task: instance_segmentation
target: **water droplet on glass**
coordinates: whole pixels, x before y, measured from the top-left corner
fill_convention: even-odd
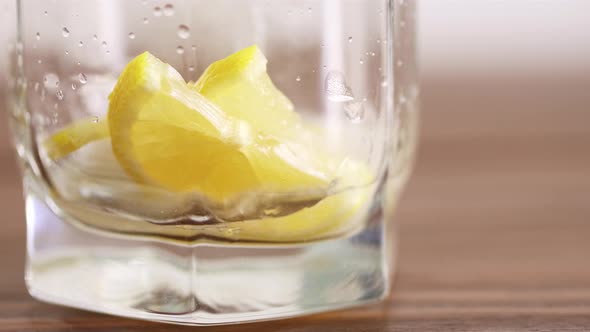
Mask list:
[[[148,24],[149,22],[149,20],[146,16],[145,18],[144,16],[143,21],[144,24]]]
[[[38,59],[37,62],[38,64],[42,64],[42,60],[40,59]]]
[[[297,76],[296,79],[297,82],[300,82],[301,81],[301,77],[299,76]]]
[[[78,78],[80,82],[80,83],[85,84],[87,83],[87,78],[85,74],[84,73],[80,73],[78,76]]]
[[[58,87],[59,87],[60,83],[58,79],[55,83],[55,86]]]
[[[376,53],[374,52],[370,52],[370,55],[373,57],[377,56],[376,55]]]
[[[190,37],[190,31],[189,27],[183,24],[180,24],[178,28],[177,35],[182,39],[186,39]]]
[[[110,50],[106,50],[106,53],[109,54],[110,54]]]
[[[63,100],[64,96],[63,92],[61,91],[63,90],[58,90],[56,94],[56,95],[59,100]]]
[[[347,86],[346,81],[344,76],[341,72],[333,71],[328,73],[325,80],[325,90],[327,97],[330,101],[339,102],[343,102],[352,101],[354,98],[351,89]]]
[[[106,41],[102,41],[101,45],[103,46],[101,47],[107,47],[107,42]]]
[[[403,65],[403,61],[401,60],[397,60],[396,64],[398,67],[402,67]]]
[[[93,36],[93,40],[98,40],[98,37],[95,33]]]
[[[195,69],[195,68],[192,64],[190,67],[189,65],[189,69],[188,67],[189,72],[193,72]]]
[[[292,15],[292,11],[290,10],[288,10],[287,15],[290,16]]]
[[[359,62],[362,66],[364,64],[364,60],[362,59],[360,59]]]
[[[400,95],[399,99],[399,103],[401,104],[405,104],[407,101],[407,97],[406,99],[405,95]]]
[[[69,55],[69,50],[65,50],[65,55]]]
[[[162,11],[160,7],[159,6],[155,6],[157,7],[154,7],[153,11],[153,15],[157,17],[162,16]]]
[[[308,13],[312,14],[310,13],[312,13],[312,9],[310,6],[308,9]]]
[[[74,90],[75,91],[77,87],[75,83],[72,83],[71,86],[72,90]]]
[[[136,36],[135,35],[133,32],[130,32],[128,35],[129,39],[135,39]]]
[[[79,45],[79,47],[83,47],[84,45],[83,41],[79,41],[78,47]]]
[[[192,45],[191,48],[193,52],[196,51],[197,47],[196,45]]]
[[[94,123],[98,123],[99,121],[99,117],[98,116],[94,116],[92,119],[93,124]]]
[[[40,34],[38,31],[35,36],[37,40],[40,40]]]
[[[34,91],[37,92],[39,88],[39,82],[36,82],[34,85]]]
[[[182,46],[178,46],[176,49],[176,53],[179,54],[183,54],[184,52],[184,48]]]
[[[164,7],[164,8],[163,12],[165,16],[173,16],[174,14],[174,6],[171,4],[166,4]]]
[[[44,15],[47,16],[48,15],[48,11],[44,11]]]
[[[381,87],[387,87],[388,85],[388,84],[387,80],[383,80],[381,83]]]
[[[382,40],[378,39],[375,41],[379,44],[382,42],[380,41]]]
[[[348,37],[348,42],[351,43],[353,42],[353,37],[351,36]]]
[[[70,31],[66,28],[68,27],[63,27],[62,29],[62,33],[63,37],[68,37],[70,35]]]
[[[80,66],[81,64],[81,62],[79,60],[77,63],[77,66]]]
[[[365,113],[364,103],[362,102],[350,102],[346,103],[344,108],[346,117],[351,121],[351,122],[356,123],[360,122],[364,117]]]
[[[43,101],[45,100],[46,92],[45,94],[45,89],[41,89],[41,93],[40,100]]]

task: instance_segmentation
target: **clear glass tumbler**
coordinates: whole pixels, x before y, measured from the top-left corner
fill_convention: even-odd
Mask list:
[[[13,3],[16,20],[15,37],[2,64],[10,74],[8,116],[23,173],[28,233],[26,279],[30,294],[43,301],[116,315],[180,324],[207,325],[276,319],[381,301],[389,292],[394,262],[395,236],[391,216],[411,165],[416,136],[417,96],[415,54],[414,1],[396,0],[209,0],[133,1],[103,0],[18,0]]]

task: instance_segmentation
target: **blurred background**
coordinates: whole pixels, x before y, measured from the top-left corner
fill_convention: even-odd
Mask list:
[[[401,303],[411,290],[462,291],[469,295],[475,284],[499,294],[527,294],[543,289],[561,294],[568,284],[586,285],[585,293],[567,293],[568,299],[590,295],[590,268],[587,261],[590,232],[590,86],[590,0],[545,1],[535,0],[502,1],[498,0],[420,0],[418,7],[418,34],[421,77],[422,130],[416,168],[397,213],[401,237],[398,293]],[[0,237],[0,261],[22,265],[24,254],[24,212],[16,164],[8,140],[6,121],[0,119],[0,210],[2,214]],[[15,284],[0,290],[2,296],[24,292],[21,269],[2,270],[6,278]],[[1,0],[0,22],[6,22],[8,4],[12,1]],[[19,247],[9,246],[7,236],[13,241],[17,233],[23,244]],[[5,34],[0,31],[0,45],[6,46]],[[7,83],[4,75],[0,72],[0,86]]]

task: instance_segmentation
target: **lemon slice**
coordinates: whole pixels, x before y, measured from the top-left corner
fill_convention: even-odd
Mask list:
[[[279,90],[275,86],[267,73],[267,60],[258,47],[255,45],[239,51],[210,65],[196,83],[189,83],[189,85],[218,106],[228,115],[245,121],[256,126],[256,129],[268,134],[284,137],[287,129],[291,130],[299,124],[299,115],[293,111],[294,107],[290,100]]]
[[[109,137],[109,129],[107,123],[104,119],[94,118],[77,121],[62,129],[43,142],[43,145],[48,156],[53,160],[58,160],[77,150],[81,147],[91,142]]]
[[[326,187],[331,179],[330,169],[313,168],[303,160],[300,153],[294,153],[288,143],[266,136],[264,132],[257,130],[248,122],[234,117],[221,109],[193,89],[189,88],[180,75],[171,67],[148,53],[144,53],[129,63],[121,75],[110,98],[108,120],[114,154],[124,169],[138,182],[154,184],[174,191],[196,191],[217,202],[223,202],[239,194],[252,191],[277,192],[288,192]],[[255,116],[249,120],[255,122]]]

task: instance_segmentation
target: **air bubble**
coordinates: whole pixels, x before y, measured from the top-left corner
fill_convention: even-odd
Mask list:
[[[191,67],[190,65],[188,69],[189,71],[190,72],[194,72],[195,70],[195,68],[192,64]]]
[[[146,16],[145,18],[144,16],[143,21],[144,24],[148,24],[149,22],[149,20]]]
[[[163,16],[162,15],[162,10],[159,6],[155,6],[157,7],[154,7],[153,11],[153,15],[157,17]]]
[[[166,4],[164,7],[164,8],[163,12],[165,16],[173,16],[174,14],[174,6],[171,4]]]
[[[362,66],[364,64],[364,60],[362,59],[360,59],[359,62]]]
[[[135,39],[136,36],[135,35],[133,32],[130,32],[128,35],[129,39]]]
[[[80,83],[85,84],[87,83],[87,78],[85,74],[84,73],[80,73],[78,76],[78,78],[80,82]]]
[[[351,43],[353,42],[353,37],[351,36],[348,37],[348,42]]]
[[[98,37],[95,33],[93,36],[93,40],[98,40]]]
[[[177,33],[178,37],[182,39],[186,39],[190,37],[190,31],[189,27],[183,24],[179,25]]]
[[[40,34],[38,31],[35,36],[36,39],[39,40],[40,40]]]
[[[63,27],[62,29],[62,33],[63,37],[69,37],[70,33],[70,32],[67,27]]]
[[[79,47],[83,47],[84,45],[83,41],[79,41],[78,47],[79,45]]]
[[[102,41],[101,45],[103,45],[101,46],[106,48],[107,46],[107,42],[106,41]]]
[[[176,49],[176,53],[179,54],[184,54],[184,47],[180,46],[179,45]]]

